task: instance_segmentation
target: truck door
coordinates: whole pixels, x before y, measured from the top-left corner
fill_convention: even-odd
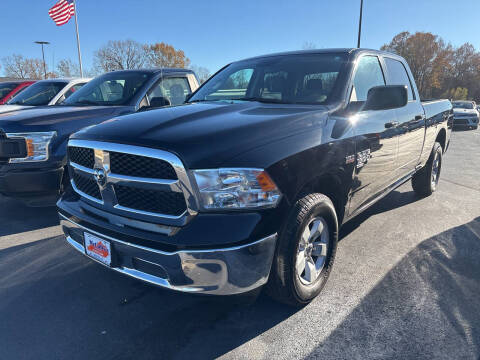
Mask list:
[[[384,57],[385,71],[386,79],[388,85],[403,85],[407,86],[408,96],[408,102],[406,106],[402,108],[396,109],[397,121],[398,121],[397,130],[399,142],[397,158],[395,164],[395,171],[398,178],[405,176],[414,170],[419,161],[423,146],[425,133],[425,119],[424,110],[414,86],[405,66],[401,61],[388,57]]]
[[[398,139],[396,130],[397,116],[395,110],[374,110],[362,111],[360,106],[360,111],[353,115],[352,121],[354,125],[356,142],[355,169],[350,206],[350,214],[367,204],[382,192],[388,184],[394,180],[394,167],[398,144]],[[355,102],[365,102],[369,91],[372,87],[386,85],[385,80],[378,56],[371,56],[367,55],[358,59],[352,83],[352,91],[350,97],[350,105]]]

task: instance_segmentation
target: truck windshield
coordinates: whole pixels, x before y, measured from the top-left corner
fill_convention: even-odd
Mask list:
[[[472,103],[470,102],[453,102],[453,108],[466,109],[474,109],[474,107]]]
[[[144,71],[123,71],[121,72],[107,73],[92,80],[65,100],[61,105],[97,105],[101,106],[116,105],[127,105],[135,97],[139,90],[151,77],[151,73]]]
[[[222,70],[214,76],[192,96],[189,102],[214,101],[254,101],[289,104],[324,104],[328,102],[337,84],[338,76],[346,61],[346,54],[294,54],[274,56],[254,59],[233,63]]]
[[[37,106],[48,105],[53,98],[68,84],[67,82],[57,81],[40,81],[33,84],[17,95],[10,100],[7,104],[16,105]]]

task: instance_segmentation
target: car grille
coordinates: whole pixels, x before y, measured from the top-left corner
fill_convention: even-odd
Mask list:
[[[110,168],[112,173],[137,177],[164,179],[177,179],[175,171],[171,164],[166,161],[159,159],[117,152],[110,152]]]
[[[97,183],[93,178],[89,178],[75,173],[73,175],[73,180],[75,185],[78,190],[84,193],[89,196],[93,197],[99,200],[101,200],[102,199],[100,191]]]
[[[85,167],[93,169],[94,165],[94,150],[89,148],[84,148],[71,146],[70,148],[69,146],[68,152],[69,160],[75,163]]]
[[[112,211],[127,212],[161,217],[178,219],[187,214],[187,200],[192,194],[188,178],[181,162],[175,155],[159,150],[119,144],[70,140],[68,152],[71,176],[73,187],[81,196],[96,203],[100,203]],[[85,143],[89,146],[77,146]]]
[[[469,123],[468,120],[469,119],[454,119],[454,124],[457,125],[467,125]]]
[[[182,193],[164,191],[137,189],[128,186],[114,185],[115,192],[119,205],[125,207],[149,212],[167,214],[175,216],[181,215],[186,210],[186,205],[184,197]]]

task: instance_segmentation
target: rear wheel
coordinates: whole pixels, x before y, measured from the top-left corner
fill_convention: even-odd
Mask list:
[[[433,146],[432,152],[428,161],[424,168],[423,168],[413,176],[412,181],[412,187],[416,194],[420,196],[428,196],[435,192],[438,186],[438,183],[441,171],[442,161],[442,157],[443,153],[441,145],[437,142]]]
[[[280,235],[269,281],[267,285],[267,292],[275,299],[281,302],[296,306],[301,306],[307,304],[319,294],[325,285],[332,268],[338,239],[338,224],[334,206],[329,198],[322,194],[311,194],[299,199],[292,210],[285,228]]]

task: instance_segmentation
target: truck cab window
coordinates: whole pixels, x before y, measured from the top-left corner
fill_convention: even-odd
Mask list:
[[[359,60],[353,82],[353,86],[351,95],[350,102],[364,102],[367,98],[368,92],[372,87],[385,85],[385,81],[378,57],[374,56],[364,56]]]
[[[415,99],[410,79],[403,64],[399,61],[389,58],[384,58],[386,66],[386,70],[388,75],[388,85],[404,85],[408,87],[408,101]]]
[[[157,98],[163,98],[168,101],[169,105],[179,105],[184,103],[187,95],[191,92],[187,77],[170,77],[164,79],[157,83],[152,90],[147,96],[150,103],[152,103],[152,99]]]

